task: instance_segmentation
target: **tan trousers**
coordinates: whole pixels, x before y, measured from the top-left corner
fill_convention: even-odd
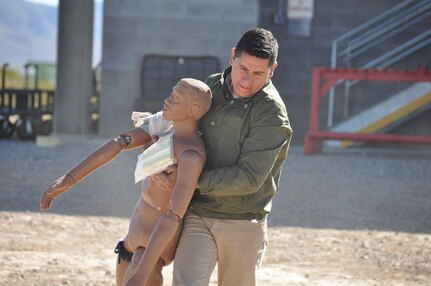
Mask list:
[[[184,220],[182,235],[177,249],[174,262],[173,286],[208,286],[210,278],[217,261],[218,263],[218,286],[251,286],[256,285],[256,272],[261,263],[267,244],[267,224],[266,219],[259,221],[215,219],[216,218],[204,218],[197,216],[193,211],[188,211]]]

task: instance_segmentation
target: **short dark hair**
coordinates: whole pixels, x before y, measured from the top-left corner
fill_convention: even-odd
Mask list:
[[[278,48],[279,48],[277,40],[270,31],[260,28],[256,28],[246,32],[241,38],[237,44],[235,50],[235,57],[240,57],[243,51],[248,54],[254,56],[264,59],[269,59],[269,66],[271,66],[276,62],[278,54]]]

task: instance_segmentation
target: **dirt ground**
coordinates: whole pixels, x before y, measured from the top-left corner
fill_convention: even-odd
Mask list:
[[[300,148],[292,148],[284,170],[280,193],[276,198],[269,221],[269,247],[259,274],[258,285],[327,285],[431,285],[431,154],[428,150],[417,152],[394,150],[330,152],[313,156],[304,156]],[[50,214],[37,212],[39,198],[45,186],[69,169],[103,141],[99,139],[69,141],[59,147],[42,148],[31,142],[0,141],[0,268],[0,285],[115,285],[115,257],[113,252],[117,239],[127,231],[129,215],[138,193],[126,190],[134,183],[120,181],[116,176],[122,178],[133,169],[135,154],[126,157],[104,171],[96,172],[93,177],[56,201]],[[170,285],[172,265],[164,269],[165,285]],[[216,285],[216,271],[209,285]]]
[[[270,246],[265,256],[264,265],[259,274],[259,285],[271,285],[275,286],[294,285],[429,285],[431,269],[431,235],[372,231],[355,231],[285,227],[269,228]],[[0,243],[0,285],[114,285],[115,277],[115,256],[112,251],[120,230],[123,234],[127,229],[128,219],[108,217],[84,217],[26,212],[0,212],[1,230]],[[172,267],[168,266],[164,271],[165,285],[170,285]],[[214,273],[210,285],[216,285],[216,273]]]

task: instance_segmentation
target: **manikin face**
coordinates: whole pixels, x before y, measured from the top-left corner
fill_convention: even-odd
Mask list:
[[[166,99],[165,99],[162,111],[163,111],[163,116],[166,120],[175,121],[179,121],[187,119],[191,114],[191,110],[189,102],[188,89],[185,85],[179,82],[174,88],[170,96]]]
[[[238,57],[235,57],[235,48],[232,48],[230,62],[232,66],[232,72],[231,72],[233,87],[233,94],[240,97],[250,97],[257,93],[266,83],[267,79],[271,78],[277,65],[276,61],[270,68],[268,65],[270,59],[262,59],[255,56],[252,56],[244,52]]]

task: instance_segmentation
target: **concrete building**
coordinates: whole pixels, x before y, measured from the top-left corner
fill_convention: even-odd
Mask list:
[[[262,27],[271,30],[278,39],[280,46],[278,65],[273,81],[278,88],[286,104],[294,130],[293,144],[302,145],[309,122],[311,70],[314,66],[331,66],[331,45],[335,39],[401,3],[408,2],[422,2],[428,6],[429,1],[384,0],[371,2],[358,0],[326,0],[312,1],[276,0],[211,0],[207,1],[189,0],[178,1],[168,0],[104,0],[102,75],[102,89],[100,101],[99,135],[106,137],[117,135],[120,131],[131,128],[130,114],[134,110],[143,108],[156,109],[162,105],[160,95],[155,96],[152,92],[144,92],[146,87],[158,79],[154,76],[145,78],[145,72],[153,71],[165,64],[177,68],[195,58],[217,59],[220,71],[227,67],[230,50],[245,31],[254,27]],[[426,133],[431,129],[431,112],[424,112],[413,119],[403,123],[394,132],[409,133],[413,132]],[[411,55],[395,63],[390,67],[414,69],[430,60],[431,46],[428,44]],[[429,27],[430,21],[429,16],[424,22],[418,23],[405,33],[381,45],[379,49],[390,48],[394,41],[398,44],[405,42],[423,26]],[[167,60],[145,66],[144,60],[152,55]],[[158,84],[169,88],[174,77],[182,74],[178,72],[172,74],[170,79]],[[351,99],[353,106],[361,106],[364,100]],[[326,121],[327,112],[326,107],[322,107],[322,122]],[[335,116],[340,114],[339,106],[342,103],[335,103]],[[305,5],[304,12],[293,5]],[[374,92],[382,93],[383,88],[375,87]],[[204,72],[194,75],[205,77]],[[206,71],[212,71],[214,66]],[[181,72],[187,73],[187,68]],[[360,89],[359,93],[367,89]]]

